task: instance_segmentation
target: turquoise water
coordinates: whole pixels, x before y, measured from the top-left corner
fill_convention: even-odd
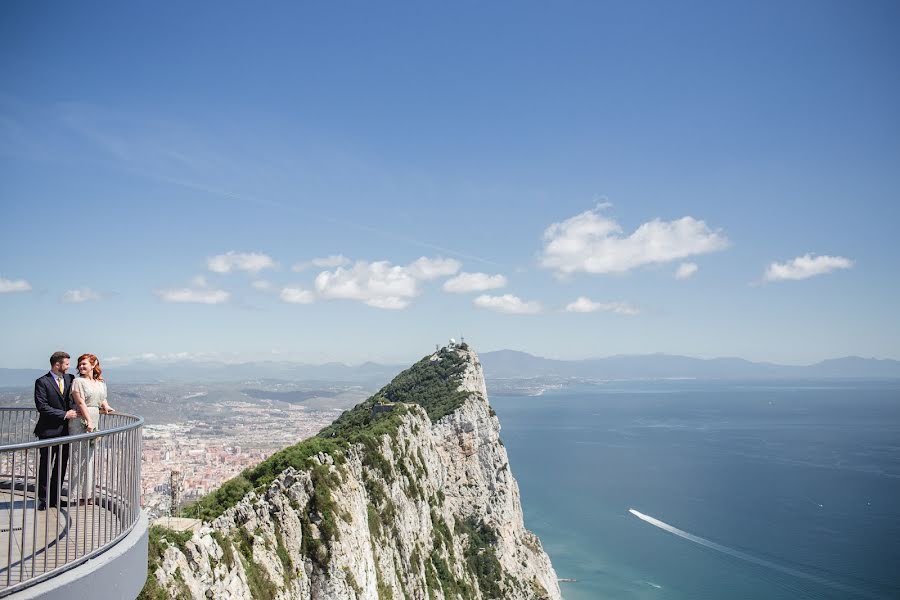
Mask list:
[[[498,413],[513,472],[520,486],[527,527],[539,535],[560,577],[578,580],[560,585],[565,599],[697,599],[900,598],[900,383],[869,382],[724,384],[720,383],[666,382],[581,387],[534,397],[491,397],[491,402]],[[628,512],[630,508],[664,523],[658,527]]]

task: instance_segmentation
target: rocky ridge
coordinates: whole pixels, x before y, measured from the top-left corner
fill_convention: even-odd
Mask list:
[[[271,481],[258,470],[219,494],[217,511],[205,504],[203,511],[213,519],[191,535],[155,529],[151,543],[151,574],[155,591],[172,598],[430,600],[507,598],[555,600],[561,598],[556,575],[538,538],[524,527],[518,487],[499,436],[500,423],[488,402],[481,364],[475,352],[464,346],[442,349],[411,367],[373,397],[342,416],[318,436],[276,455],[265,468],[280,470]],[[255,487],[230,506],[226,498],[256,483]]]

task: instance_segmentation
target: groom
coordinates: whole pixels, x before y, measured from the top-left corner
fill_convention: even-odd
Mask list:
[[[77,412],[70,408],[70,394],[74,377],[66,373],[69,367],[70,357],[66,352],[54,352],[50,358],[51,371],[35,381],[34,400],[39,417],[33,433],[42,440],[64,437],[68,434],[68,421],[77,417]],[[66,470],[69,454],[69,444],[58,444],[40,448],[40,458],[38,480],[38,492],[37,509],[43,511],[48,506],[55,507],[58,503],[58,495]]]

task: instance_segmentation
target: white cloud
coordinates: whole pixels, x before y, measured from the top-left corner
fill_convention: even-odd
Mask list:
[[[686,262],[680,264],[676,271],[675,275],[676,279],[682,280],[687,279],[691,277],[697,272],[699,267],[696,263]]]
[[[560,276],[582,271],[589,273],[605,273],[624,272],[643,265],[663,263],[691,256],[722,250],[728,246],[728,240],[721,232],[711,230],[704,221],[688,216],[668,222],[655,219],[642,225],[625,237],[622,229],[616,221],[600,214],[602,207],[597,207],[558,223],[551,224],[544,233],[544,246],[540,259],[541,267],[555,269]]]
[[[273,288],[273,284],[269,281],[265,280],[256,280],[251,283],[251,286],[258,291],[269,291]]]
[[[16,280],[11,280],[0,277],[0,293],[5,293],[26,292],[32,289],[31,285],[27,281],[22,279]]]
[[[299,286],[289,286],[282,289],[280,295],[281,300],[287,303],[296,304],[312,304],[315,300],[314,293]]]
[[[507,280],[505,276],[499,274],[495,275],[490,275],[483,273],[466,273],[464,272],[446,281],[443,285],[443,289],[448,292],[455,293],[464,293],[484,291],[503,287],[507,284]]]
[[[190,281],[193,287],[160,289],[153,292],[164,302],[177,303],[219,304],[227,302],[230,297],[229,293],[223,290],[214,289],[210,287],[203,276],[196,276]]]
[[[154,291],[163,302],[181,303],[218,304],[226,302],[231,295],[223,290],[180,288],[178,289],[165,289]]]
[[[631,316],[639,314],[640,310],[636,307],[626,302],[622,302],[600,303],[592,301],[586,297],[582,296],[565,307],[565,312],[588,313],[601,311],[608,312],[612,312],[616,314]]]
[[[397,266],[385,261],[370,262],[358,261],[351,268],[339,267],[333,271],[321,271],[315,279],[315,288],[320,298],[356,300],[377,308],[396,310],[406,308],[419,293],[419,285],[421,281],[455,273],[461,266],[459,262],[451,259],[422,257],[406,266]]]
[[[458,272],[461,267],[461,263],[454,259],[447,259],[440,257],[433,259],[422,256],[408,266],[409,271],[412,276],[418,279],[425,280],[432,280],[444,276],[452,275]]]
[[[536,314],[541,312],[542,308],[539,302],[535,301],[525,302],[518,297],[511,294],[505,294],[501,296],[492,296],[487,294],[476,297],[473,302],[476,306],[487,309],[510,314]]]
[[[318,258],[315,258],[309,261],[300,262],[293,265],[292,270],[296,272],[300,272],[310,267],[325,268],[333,268],[350,264],[351,260],[341,254]]]
[[[79,289],[69,290],[64,293],[62,298],[63,302],[70,303],[82,303],[90,301],[97,301],[102,299],[101,295],[92,289],[84,287]]]
[[[766,270],[764,278],[767,281],[800,280],[827,273],[839,269],[849,269],[854,265],[854,261],[845,257],[824,255],[815,256],[809,253],[784,263],[772,262]]]
[[[233,270],[249,272],[255,274],[262,270],[274,268],[276,264],[272,258],[265,254],[259,253],[239,253],[234,251],[230,251],[224,254],[214,256],[207,259],[208,269],[213,272],[220,273],[228,273]]]
[[[359,260],[352,268],[340,267],[333,271],[324,271],[318,274],[315,280],[315,289],[321,297],[329,299],[347,299],[361,301],[373,307],[397,309],[405,308],[418,293],[417,281],[406,267],[392,265],[386,261],[368,262]]]

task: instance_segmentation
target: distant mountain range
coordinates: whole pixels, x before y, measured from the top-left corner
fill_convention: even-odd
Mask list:
[[[701,359],[683,356],[662,354],[619,356],[571,361],[550,359],[512,350],[481,353],[480,357],[489,386],[492,379],[524,379],[538,377],[597,379],[659,379],[666,378],[739,379],[900,378],[900,361],[855,357],[835,358],[804,366],[792,366],[730,358]],[[357,383],[374,387],[390,381],[404,367],[369,362],[353,366],[340,363],[329,363],[318,365],[269,361],[228,364],[215,362],[183,361],[175,363],[147,363],[139,365],[108,366],[106,370],[115,383],[194,383],[263,380],[313,381]],[[0,386],[30,386],[37,377],[48,371],[37,369],[0,369]]]
[[[482,353],[481,358],[488,383],[493,378],[560,377],[594,379],[631,379],[691,378],[704,379],[759,379],[796,378],[805,379],[828,378],[900,378],[900,361],[885,359],[870,359],[858,357],[846,357],[826,360],[807,366],[792,366],[761,362],[753,362],[738,358],[724,358],[702,359],[676,355],[658,354],[622,356],[568,361],[549,359],[511,350]]]
[[[341,363],[328,363],[317,365],[288,362],[264,361],[235,364],[207,361],[185,361],[176,362],[151,362],[118,366],[114,365],[104,365],[104,374],[117,383],[199,383],[264,380],[309,381],[356,383],[369,385],[386,383],[404,368],[398,365],[383,365],[370,362],[352,366]],[[14,386],[31,385],[36,378],[46,373],[48,369],[0,369],[0,386]]]

